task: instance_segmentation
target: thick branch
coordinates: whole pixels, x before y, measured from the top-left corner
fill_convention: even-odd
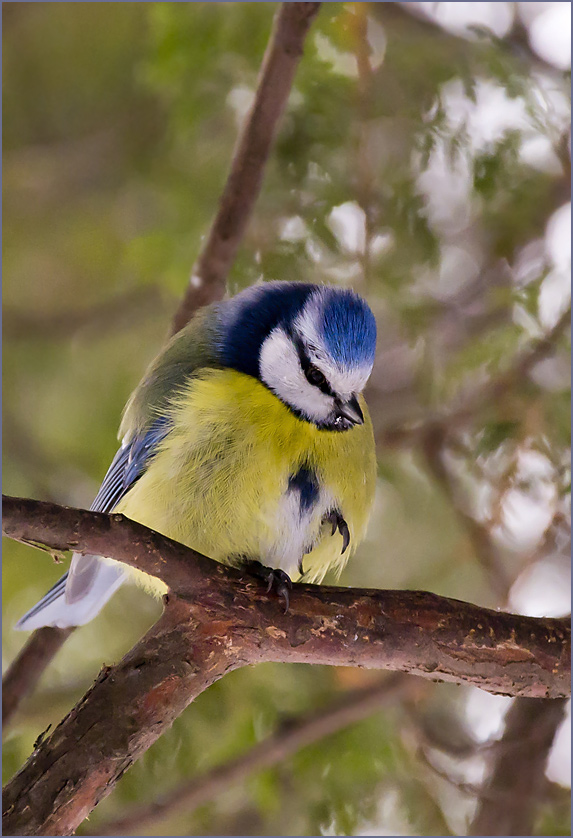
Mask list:
[[[20,541],[112,557],[160,578],[186,603],[190,615],[202,622],[217,621],[222,635],[242,633],[248,662],[267,660],[365,666],[411,672],[428,677],[474,684],[492,692],[533,697],[559,697],[569,694],[569,621],[561,619],[539,619],[504,613],[418,591],[382,591],[296,584],[288,613],[253,580],[120,515],[90,512],[27,499],[3,498],[3,532]]]
[[[320,7],[320,2],[284,2],[280,7],[259,75],[255,100],[247,117],[235,150],[228,179],[219,203],[219,208],[203,250],[192,270],[191,279],[184,297],[173,319],[173,334],[182,328],[198,308],[223,297],[225,292],[227,275],[234,260],[262,184],[264,170],[280,118],[285,108],[299,61],[302,55],[304,39]]]
[[[97,827],[97,832],[86,834],[109,835],[124,835],[142,828],[148,829],[158,821],[179,811],[190,812],[222,793],[234,783],[242,781],[250,774],[273,766],[286,760],[300,750],[370,716],[382,707],[409,692],[419,691],[419,682],[396,673],[385,677],[375,684],[354,690],[333,702],[330,706],[297,719],[285,720],[277,730],[246,752],[222,765],[216,766],[202,776],[191,778],[149,805],[137,806],[125,816]]]
[[[104,670],[91,690],[33,755],[5,790],[5,834],[70,834],[114,785],[122,774],[161,734],[196,696],[228,671],[248,664],[266,661],[361,666],[411,672],[427,678],[470,683],[492,692],[533,697],[560,697],[568,694],[570,629],[566,620],[532,618],[497,612],[423,592],[344,589],[296,584],[288,613],[254,581],[123,517],[67,508],[37,501],[7,498],[3,502],[3,527],[6,535],[27,542],[110,556],[162,578],[178,596],[169,595],[163,617],[116,668]]]

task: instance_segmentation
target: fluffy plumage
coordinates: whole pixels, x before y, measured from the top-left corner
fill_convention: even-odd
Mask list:
[[[150,368],[128,402],[120,429],[122,442],[91,508],[103,511],[118,511],[219,561],[240,564],[251,559],[287,573],[292,578],[320,582],[329,568],[339,571],[364,535],[374,490],[375,462],[372,426],[361,393],[373,364],[376,335],[375,319],[364,301],[351,291],[307,284],[272,282],[250,288],[233,298],[205,308],[168,344]],[[74,555],[70,571],[17,625],[25,630],[44,625],[77,625],[89,621],[130,574],[153,592],[165,592],[163,583],[108,559]]]

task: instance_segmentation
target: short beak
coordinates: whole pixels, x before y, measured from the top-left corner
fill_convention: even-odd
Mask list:
[[[336,406],[338,415],[349,421],[352,425],[360,425],[364,423],[364,417],[357,398],[354,396],[346,402],[338,402]]]

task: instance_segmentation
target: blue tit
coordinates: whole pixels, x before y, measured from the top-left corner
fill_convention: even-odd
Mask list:
[[[91,508],[103,512],[117,511],[218,561],[238,566],[253,564],[284,580],[321,582],[328,570],[340,571],[365,534],[375,487],[376,462],[372,425],[362,393],[375,360],[376,322],[368,305],[353,291],[325,286],[277,281],[253,286],[230,299],[205,307],[166,345],[128,401],[120,428],[121,444]],[[25,630],[46,626],[68,627],[84,624],[93,618],[123,582],[130,577],[157,596],[167,592],[164,583],[130,567],[100,556],[74,554],[69,571],[16,625]]]

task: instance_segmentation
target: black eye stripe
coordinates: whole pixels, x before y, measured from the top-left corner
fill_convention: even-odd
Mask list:
[[[322,372],[310,361],[304,345],[299,336],[293,335],[293,341],[297,351],[302,369],[307,379],[312,386],[315,386],[327,395],[333,396],[334,394],[327,380]]]

